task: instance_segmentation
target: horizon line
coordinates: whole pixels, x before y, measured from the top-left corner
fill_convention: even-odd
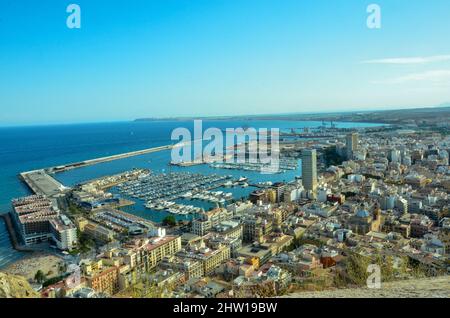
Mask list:
[[[375,112],[383,112],[401,110],[414,110],[438,108],[446,108],[450,107],[450,103],[443,103],[439,105],[418,107],[416,106],[409,107],[407,106],[403,107],[389,108],[389,106],[385,106],[376,108],[357,110],[329,111],[303,112],[290,112],[282,113],[278,112],[274,113],[250,114],[232,115],[197,115],[199,116],[191,115],[156,117],[141,117],[130,119],[125,119],[121,120],[117,119],[111,120],[91,120],[67,122],[30,123],[22,124],[0,124],[0,128],[40,127],[59,126],[81,125],[96,124],[124,123],[131,122],[160,121],[169,121],[171,120],[176,121],[200,119],[204,120],[213,119],[240,118],[249,117],[262,117],[275,116],[298,115],[312,115],[343,114]]]

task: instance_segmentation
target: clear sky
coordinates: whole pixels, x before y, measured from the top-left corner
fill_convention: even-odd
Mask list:
[[[0,0],[0,125],[94,121],[127,120],[142,117],[196,116],[358,110],[401,107],[432,106],[450,102],[450,1],[445,0],[132,0]],[[378,3],[382,10],[382,28],[377,30],[367,28],[367,5]],[[68,29],[66,8],[71,2],[81,6],[81,29]]]

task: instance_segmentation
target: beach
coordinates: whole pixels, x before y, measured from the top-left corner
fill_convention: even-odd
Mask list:
[[[40,270],[43,272],[47,279],[58,276],[60,264],[64,261],[62,258],[50,253],[42,252],[33,252],[26,257],[11,264],[1,271],[6,273],[23,277],[29,281],[35,280],[33,279],[37,271]]]

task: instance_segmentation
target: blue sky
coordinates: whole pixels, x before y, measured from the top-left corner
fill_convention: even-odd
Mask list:
[[[405,107],[431,106],[450,102],[450,18],[450,2],[446,0],[307,0],[87,0],[0,0],[0,125],[126,120],[142,117],[197,116],[357,110]],[[379,4],[382,10],[382,29],[368,30],[366,7],[373,2]],[[82,26],[78,31],[66,27],[66,8],[71,2],[80,5]]]

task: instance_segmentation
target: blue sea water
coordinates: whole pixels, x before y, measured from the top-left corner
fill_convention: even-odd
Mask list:
[[[22,253],[20,253],[13,249],[13,248],[11,244],[9,234],[8,234],[4,220],[0,217],[0,267],[1,269],[2,265],[6,265],[19,259],[22,257]]]
[[[150,122],[126,122],[25,127],[4,127],[0,129],[0,213],[9,212],[11,199],[30,194],[29,190],[17,177],[20,172],[53,166],[121,153],[174,143],[170,139],[173,128],[184,127],[192,130],[194,122],[170,121],[152,121]],[[301,171],[291,171],[285,174],[272,176],[262,175],[257,173],[212,169],[206,166],[198,166],[186,168],[172,167],[168,166],[170,159],[170,151],[164,151],[156,153],[123,159],[69,171],[56,175],[61,182],[68,185],[73,185],[80,182],[110,174],[119,173],[132,168],[148,168],[157,173],[182,170],[203,173],[217,173],[230,174],[237,177],[244,175],[256,182],[267,180],[278,181],[291,180],[297,175],[301,175]],[[216,127],[221,129],[243,127],[266,128],[278,128],[282,130],[288,130],[292,128],[317,127],[323,123],[319,122],[269,121],[260,120],[243,121],[207,121],[203,123],[204,129],[211,127]],[[0,268],[21,257],[21,253],[12,250],[4,223],[0,220]],[[164,217],[164,213],[150,213],[143,208],[142,203],[138,202],[137,206],[126,208],[127,211],[143,217],[158,221]],[[335,123],[337,127],[344,128],[378,126],[378,124],[356,123]],[[252,188],[238,190],[224,189],[228,191],[237,191],[235,197],[247,194]]]

